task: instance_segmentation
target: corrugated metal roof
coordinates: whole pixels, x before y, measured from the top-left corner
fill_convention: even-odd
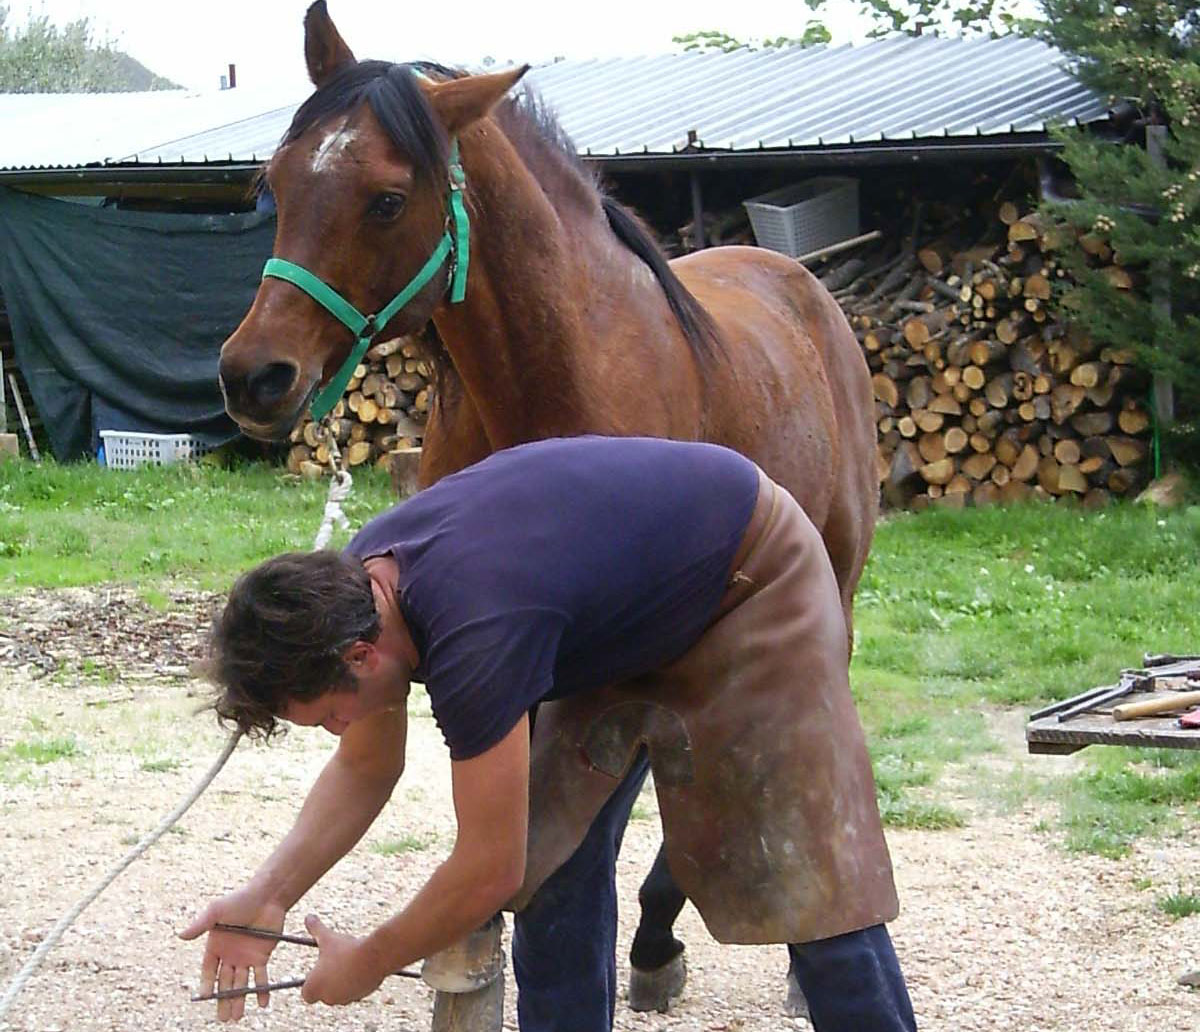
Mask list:
[[[526,79],[556,113],[582,155],[672,155],[689,147],[720,152],[809,149],[845,144],[1041,133],[1052,123],[1082,124],[1107,118],[1106,105],[1066,71],[1061,53],[1038,41],[1016,37],[970,40],[899,36],[862,45],[704,54],[681,53],[654,57],[564,61],[533,69]],[[148,94],[95,97],[0,97],[0,168],[128,162],[200,163],[231,160],[255,163],[269,158],[303,96],[267,98],[238,89],[217,94]],[[27,125],[14,129],[9,119],[23,117]]]

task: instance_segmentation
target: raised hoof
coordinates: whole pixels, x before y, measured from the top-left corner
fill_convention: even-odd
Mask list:
[[[811,1020],[805,996],[797,981],[789,975],[787,979],[787,994],[784,1009],[787,1016],[794,1018],[803,1018],[807,1020]]]
[[[686,966],[684,957],[682,953],[661,967],[649,971],[630,967],[629,1003],[630,1009],[637,1012],[657,1011],[661,1013],[668,1012],[672,1002],[682,994],[686,981]]]

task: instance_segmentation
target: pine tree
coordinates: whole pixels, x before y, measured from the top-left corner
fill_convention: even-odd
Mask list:
[[[1062,131],[1063,159],[1077,182],[1079,200],[1044,205],[1049,213],[1074,225],[1105,255],[1111,246],[1112,261],[1132,273],[1132,284],[1089,261],[1083,250],[1066,254],[1077,285],[1062,299],[1071,318],[1085,326],[1095,339],[1114,347],[1135,349],[1145,367],[1174,381],[1178,421],[1171,431],[1178,457],[1194,465],[1200,458],[1200,232],[1196,219],[1200,201],[1200,11],[1191,3],[1160,0],[1042,0],[1046,20],[1032,30],[1070,56],[1076,75],[1114,105],[1132,105],[1137,112],[1124,141],[1105,140],[1080,129]],[[1155,154],[1157,138],[1162,138],[1161,157]]]

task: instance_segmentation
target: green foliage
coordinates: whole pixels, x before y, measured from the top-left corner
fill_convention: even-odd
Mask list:
[[[73,21],[60,28],[51,23],[47,14],[31,15],[24,27],[14,28],[9,23],[9,5],[0,5],[0,93],[112,92],[177,88],[170,81],[155,75],[107,41],[95,41],[89,20],[85,18]]]
[[[933,33],[939,35],[1005,35],[1021,25],[1021,12],[1028,7],[1019,0],[858,0],[858,12],[870,20],[869,37],[881,37],[897,33],[916,35]],[[810,7],[819,10],[825,6],[825,0],[806,0]]]
[[[807,24],[801,37],[779,36],[771,38],[739,40],[719,30],[704,30],[673,37],[673,42],[680,45],[684,51],[706,53],[722,52],[727,53],[742,49],[754,50],[771,49],[781,49],[796,46],[808,46],[825,44],[830,41],[831,36],[826,26],[817,20]]]
[[[1044,0],[1045,20],[1033,30],[1071,56],[1079,77],[1112,103],[1131,102],[1140,114],[1131,138],[1119,144],[1080,130],[1062,130],[1063,158],[1078,183],[1079,199],[1068,203],[1047,203],[1044,210],[1111,246],[1114,261],[1134,274],[1134,290],[1117,287],[1103,272],[1089,268],[1081,251],[1063,253],[1077,286],[1062,299],[1068,315],[1104,343],[1135,350],[1145,367],[1169,376],[1176,384],[1180,423],[1174,432],[1186,460],[1200,460],[1200,290],[1200,233],[1196,218],[1200,203],[1200,12],[1190,3],[1139,0],[1118,4],[1105,0]],[[1141,128],[1145,126],[1166,126],[1161,162],[1143,144]]]

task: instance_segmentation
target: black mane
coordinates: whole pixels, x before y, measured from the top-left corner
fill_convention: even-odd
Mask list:
[[[498,122],[556,207],[572,196],[589,205],[599,205],[614,235],[653,271],[695,355],[704,362],[713,360],[721,351],[719,335],[711,316],[672,272],[658,244],[636,216],[605,193],[592,171],[581,161],[576,148],[550,109],[527,87],[520,95],[504,100],[496,111]],[[443,81],[461,77],[467,73],[430,62],[407,64],[365,60],[348,66],[315,92],[299,107],[280,146],[289,145],[322,121],[349,113],[365,100],[396,147],[412,162],[415,174],[429,182],[445,182],[450,143],[418,83],[418,75]]]
[[[294,142],[316,125],[328,119],[349,113],[365,101],[398,149],[412,162],[416,176],[444,182],[448,162],[449,142],[445,132],[437,121],[417,81],[413,66],[379,61],[364,61],[348,65],[309,97],[298,109],[281,143],[281,147]]]

